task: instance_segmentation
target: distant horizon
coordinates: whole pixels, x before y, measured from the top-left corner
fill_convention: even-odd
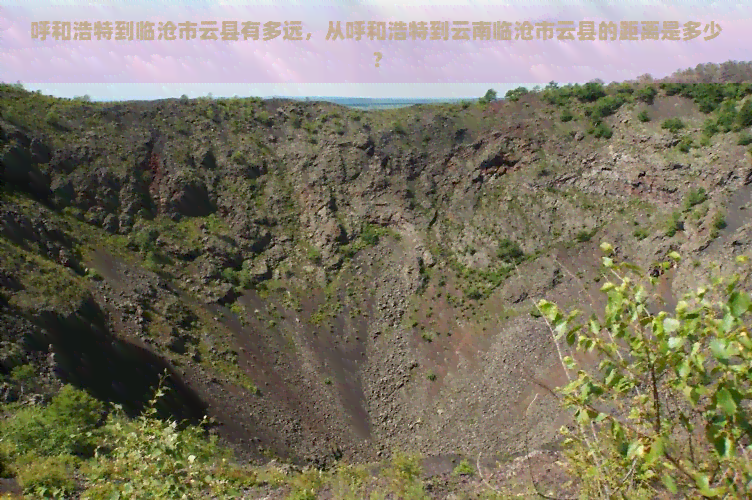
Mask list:
[[[376,83],[370,84],[214,84],[210,83],[190,84],[123,83],[117,84],[85,83],[66,83],[20,82],[26,90],[37,91],[54,97],[71,98],[89,95],[92,101],[101,102],[173,99],[186,95],[190,98],[206,97],[210,94],[215,98],[252,97],[267,99],[273,98],[303,100],[307,98],[323,100],[336,99],[355,99],[387,101],[414,101],[418,100],[437,101],[471,100],[480,98],[490,89],[494,89],[502,97],[507,91],[520,86],[531,88],[541,83],[465,83],[453,84],[441,83],[395,84]],[[562,86],[568,82],[559,82]]]

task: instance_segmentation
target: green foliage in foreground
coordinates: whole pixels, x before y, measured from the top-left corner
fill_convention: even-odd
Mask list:
[[[699,288],[679,302],[674,315],[662,312],[654,316],[648,312],[649,295],[639,268],[628,264],[617,264],[613,259],[611,246],[603,243],[603,264],[618,277],[617,283],[607,282],[601,289],[608,299],[603,318],[592,316],[585,323],[578,320],[578,311],[566,314],[552,303],[542,300],[537,305],[561,343],[582,352],[596,353],[601,360],[596,368],[578,364],[572,356],[561,356],[570,381],[560,392],[564,406],[574,411],[578,426],[573,430],[561,429],[566,436],[565,447],[570,473],[581,481],[581,494],[586,498],[658,498],[660,493],[671,492],[682,498],[747,498],[752,488],[752,426],[752,341],[748,327],[752,309],[750,294],[737,288],[740,276],[713,281],[712,286]],[[680,256],[673,251],[668,258],[678,261]],[[648,278],[654,287],[658,278]],[[739,257],[737,262],[746,263],[746,257]]]
[[[103,404],[80,390],[67,385],[44,407],[33,406],[18,409],[0,424],[2,468],[6,475],[15,476],[25,493],[34,498],[65,498],[78,493],[82,499],[126,499],[203,498],[210,494],[230,496],[238,494],[238,488],[255,481],[255,477],[249,470],[241,474],[230,464],[228,451],[219,447],[214,436],[206,437],[203,424],[180,429],[175,421],[165,421],[155,418],[155,402],[164,395],[161,384],[142,417],[130,420],[117,405],[106,419],[102,418]]]
[[[741,290],[739,276],[717,281],[682,298],[672,313],[650,314],[650,286],[657,286],[657,278],[649,278],[636,266],[615,262],[611,245],[603,244],[603,266],[617,278],[600,289],[608,298],[603,314],[580,321],[578,312],[566,313],[545,299],[537,303],[536,313],[545,318],[555,335],[570,382],[558,391],[564,408],[573,411],[575,426],[563,429],[565,464],[582,498],[653,499],[672,492],[678,498],[747,498],[752,488],[752,339],[750,335],[752,300],[748,291]],[[246,489],[262,485],[289,488],[287,499],[314,499],[327,487],[335,499],[386,498],[429,499],[418,455],[395,454],[375,486],[365,468],[340,465],[333,471],[312,470],[286,477],[279,471],[233,465],[231,453],[204,431],[206,422],[185,428],[156,418],[155,403],[164,395],[161,383],[142,416],[129,420],[117,406],[110,408],[82,391],[66,385],[46,406],[4,405],[0,429],[0,475],[14,477],[30,498],[135,499],[239,498]],[[519,247],[509,240],[500,245],[502,255],[512,260],[524,257]],[[461,462],[451,476],[469,479],[477,473],[470,462]],[[579,364],[567,349],[595,354],[599,364]],[[33,372],[26,366],[13,371],[12,379],[27,385]],[[748,259],[740,257],[738,261],[749,274]],[[680,256],[672,251],[668,259],[678,263]],[[363,237],[369,243],[378,243],[376,238]]]

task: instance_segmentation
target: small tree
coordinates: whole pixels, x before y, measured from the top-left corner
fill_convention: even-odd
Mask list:
[[[739,275],[727,280],[715,280],[710,288],[701,287],[678,302],[674,314],[648,312],[649,294],[641,282],[644,275],[636,266],[614,263],[611,245],[602,244],[604,266],[620,283],[607,282],[601,289],[608,299],[603,320],[594,315],[585,323],[577,321],[578,310],[566,315],[553,303],[542,300],[537,305],[556,337],[561,359],[569,381],[559,392],[563,405],[573,410],[580,431],[563,431],[566,437],[564,447],[570,472],[581,481],[583,492],[587,498],[654,498],[667,491],[684,498],[712,497],[725,498],[747,498],[752,486],[752,426],[752,340],[748,327],[752,309],[750,294],[738,289]],[[579,351],[597,352],[601,361],[594,369],[581,365],[563,351],[563,342]],[[669,258],[678,263],[679,255],[671,251]],[[648,277],[653,287],[659,278]],[[737,262],[746,263],[747,257],[738,257]],[[662,266],[665,270],[673,264],[665,261]]]
[[[497,98],[497,92],[493,89],[489,89],[484,96],[480,100],[480,102],[485,104],[488,103],[495,101]]]

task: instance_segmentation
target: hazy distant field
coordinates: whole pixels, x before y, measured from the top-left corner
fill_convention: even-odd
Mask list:
[[[309,97],[307,98],[295,98],[296,100],[321,101],[332,102],[338,104],[363,110],[397,108],[418,104],[434,104],[475,100],[472,98],[454,98],[436,99],[382,98],[359,98],[337,97]]]

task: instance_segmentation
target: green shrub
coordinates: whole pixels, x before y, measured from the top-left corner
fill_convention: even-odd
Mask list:
[[[14,367],[11,371],[11,379],[22,384],[29,383],[37,377],[37,369],[34,365],[30,364],[24,364]]]
[[[467,459],[463,459],[454,469],[452,473],[453,476],[463,476],[461,475],[469,476],[473,476],[475,473],[475,469],[470,463]]]
[[[684,201],[684,206],[685,210],[688,210],[695,206],[705,202],[708,198],[707,194],[704,188],[701,187],[696,189],[691,189],[686,195]]]
[[[669,220],[668,220],[665,234],[669,237],[675,236],[677,232],[683,229],[684,225],[679,212],[674,212]]]
[[[129,238],[132,243],[136,245],[139,250],[143,252],[147,252],[154,249],[156,241],[159,236],[159,232],[154,228],[143,228],[132,234]]]
[[[639,240],[643,240],[649,236],[649,233],[647,229],[643,228],[638,228],[633,232],[633,236]]]
[[[744,132],[739,135],[737,142],[737,145],[746,146],[752,144],[752,135],[746,132]]]
[[[45,122],[50,125],[54,126],[59,124],[60,122],[60,116],[55,109],[50,109],[45,116]]]
[[[594,137],[599,138],[610,139],[613,134],[612,129],[602,122],[598,122],[598,123],[591,127],[588,131],[588,133],[593,135]]]
[[[207,419],[197,426],[187,426],[181,429],[174,420],[161,420],[156,418],[156,405],[159,399],[165,395],[163,376],[154,396],[140,417],[133,420],[126,418],[119,406],[108,418],[104,429],[102,446],[103,452],[97,455],[86,469],[88,490],[81,498],[118,498],[135,500],[145,498],[203,498],[211,496],[210,492],[216,495],[230,493],[234,487],[230,482],[222,478],[221,472],[231,455],[227,449],[218,448],[216,435],[206,437],[204,429]]]
[[[272,119],[268,112],[264,111],[260,111],[256,116],[257,121],[261,123],[263,125],[267,126],[271,125],[273,120]]]
[[[651,120],[646,110],[643,110],[638,113],[637,117],[639,121],[645,123],[645,122],[649,122]]]
[[[519,244],[515,241],[505,238],[498,242],[497,257],[504,262],[509,263],[518,263],[522,261],[524,257],[524,253]]]
[[[68,456],[41,457],[30,455],[25,457],[16,472],[16,478],[25,493],[41,498],[64,498],[74,494],[78,488],[74,475],[76,464],[72,457]]]
[[[626,101],[626,97],[621,94],[616,94],[618,95],[601,97],[595,102],[590,110],[590,115],[593,119],[598,120],[614,114]]]
[[[594,102],[601,98],[605,97],[606,93],[602,84],[595,82],[589,82],[581,86],[576,86],[575,95],[582,102]]]
[[[675,133],[684,128],[685,128],[685,124],[683,122],[679,117],[664,120],[662,124],[661,123],[661,128],[668,130],[673,133]]]
[[[92,454],[96,443],[95,427],[102,417],[104,407],[102,403],[83,391],[66,384],[46,407],[26,407],[17,411],[12,419],[4,420],[0,426],[2,433],[12,445],[16,454],[23,454],[32,452],[47,456],[63,454],[78,454],[86,457]]]
[[[528,89],[524,87],[518,87],[508,91],[505,95],[505,99],[514,102],[518,101],[520,97],[529,93]]]
[[[727,101],[722,104],[717,116],[716,123],[719,129],[724,132],[730,132],[738,129],[739,123],[738,113],[736,109],[734,101]]]
[[[307,489],[301,489],[299,490],[294,490],[291,494],[287,496],[285,500],[317,500],[317,496],[313,490]]]
[[[722,212],[717,212],[714,217],[712,221],[712,225],[713,229],[717,230],[721,230],[727,227],[727,224],[725,216]]]
[[[651,314],[646,306],[660,279],[648,276],[637,267],[615,262],[611,245],[604,244],[603,264],[621,278],[615,283],[608,282],[601,287],[608,300],[602,314],[581,322],[579,310],[569,313],[542,299],[538,304],[550,324],[555,339],[583,353],[587,351],[602,361],[597,365],[580,365],[573,356],[565,356],[561,362],[571,381],[557,391],[565,407],[573,411],[575,426],[562,428],[565,466],[570,475],[579,479],[579,495],[583,498],[669,498],[747,498],[752,480],[752,463],[748,457],[752,395],[748,367],[752,365],[752,344],[748,331],[752,302],[749,292],[739,289],[740,276],[717,280],[688,294],[678,302],[674,311]],[[671,251],[669,259],[679,261],[679,255]],[[748,257],[739,257],[737,262],[747,263]],[[660,267],[671,267],[666,261]],[[744,268],[748,278],[748,264]]]
[[[648,104],[653,104],[654,99],[658,92],[653,86],[643,86],[638,89],[635,93],[635,97],[640,100]]]
[[[711,137],[716,134],[720,131],[720,129],[716,121],[711,119],[707,119],[703,124],[703,134],[709,137]]]
[[[693,146],[693,140],[689,137],[684,137],[678,142],[680,143],[676,146],[680,151],[684,153],[688,153],[691,149]]]
[[[591,240],[592,236],[594,236],[595,232],[595,230],[581,230],[576,234],[575,239],[576,241],[581,242],[587,242]]]
[[[364,244],[368,246],[374,246],[378,244],[380,237],[384,232],[383,228],[370,224],[366,224],[361,233],[360,237]]]
[[[560,118],[562,122],[568,122],[572,120],[573,120],[574,116],[571,112],[570,110],[566,109],[561,113]]]
[[[752,100],[747,99],[744,103],[739,111],[737,119],[740,127],[748,127],[752,126]]]

